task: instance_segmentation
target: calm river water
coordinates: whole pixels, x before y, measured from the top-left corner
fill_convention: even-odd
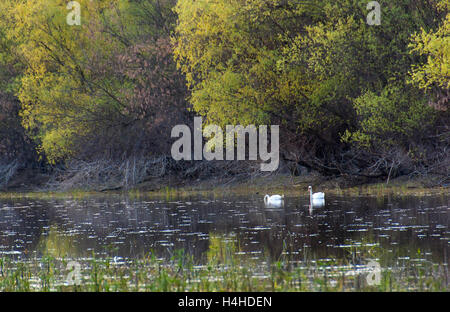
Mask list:
[[[353,197],[327,196],[325,207],[309,210],[307,197],[287,197],[283,209],[266,209],[261,195],[253,195],[233,197],[194,197],[179,199],[134,199],[114,195],[102,198],[40,200],[0,200],[0,256],[7,255],[21,259],[40,256],[49,251],[56,256],[72,258],[90,258],[94,252],[98,257],[107,256],[125,259],[142,257],[150,251],[156,252],[160,258],[169,257],[178,249],[185,249],[200,263],[205,261],[211,236],[232,237],[239,244],[239,254],[247,254],[252,258],[267,261],[276,260],[283,254],[289,254],[292,259],[298,261],[348,258],[352,250],[362,250],[355,256],[368,257],[375,247],[387,254],[392,266],[409,259],[446,265],[449,259],[449,197],[445,195],[417,197],[413,196]]]

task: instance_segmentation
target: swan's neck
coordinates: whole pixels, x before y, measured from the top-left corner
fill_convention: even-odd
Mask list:
[[[312,188],[309,189],[310,195],[311,198],[313,194],[312,189]]]

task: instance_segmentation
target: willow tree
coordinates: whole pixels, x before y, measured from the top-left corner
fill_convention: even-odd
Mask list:
[[[26,65],[25,71],[20,83],[18,95],[22,108],[23,125],[39,144],[41,152],[52,162],[73,158],[108,157],[119,157],[124,154],[144,153],[146,148],[155,147],[156,151],[161,152],[161,137],[157,130],[151,138],[149,133],[158,125],[166,127],[170,109],[184,111],[185,82],[177,72],[171,56],[169,34],[176,17],[171,10],[174,1],[151,0],[138,2],[125,0],[78,1],[81,15],[79,21],[73,16],[79,12],[73,7],[68,7],[65,0],[32,0],[27,1],[15,1],[10,7],[9,15],[13,26],[7,29],[8,35],[16,44],[18,53]]]
[[[36,159],[36,154],[34,150],[34,146],[27,136],[21,124],[21,119],[19,115],[20,109],[20,103],[16,96],[15,96],[20,85],[20,81],[25,67],[21,60],[15,52],[15,41],[8,35],[8,30],[13,25],[9,14],[12,2],[1,1],[0,4],[0,164],[4,162],[17,162],[23,165],[33,164]]]

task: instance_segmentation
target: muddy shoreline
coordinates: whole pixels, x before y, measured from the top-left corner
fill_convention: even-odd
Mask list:
[[[308,186],[312,185],[315,190],[325,191],[335,194],[376,194],[395,193],[408,195],[432,193],[450,194],[450,183],[441,176],[436,175],[420,176],[401,176],[388,180],[355,181],[344,177],[329,177],[323,176],[316,172],[311,172],[297,176],[283,173],[279,173],[256,177],[226,177],[214,176],[204,179],[183,179],[174,175],[146,179],[146,181],[128,187],[111,185],[87,185],[83,187],[61,188],[54,184],[50,188],[48,182],[53,176],[30,170],[24,170],[16,175],[10,182],[7,187],[0,190],[0,195],[8,197],[15,194],[24,196],[35,194],[39,195],[50,194],[102,194],[127,193],[137,195],[141,194],[156,195],[163,195],[169,193],[181,195],[185,194],[206,193],[224,194],[228,193],[237,194],[261,193],[306,194]]]

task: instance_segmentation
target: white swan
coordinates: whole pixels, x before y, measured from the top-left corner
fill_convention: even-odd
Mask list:
[[[325,194],[322,192],[313,193],[312,191],[312,187],[310,186],[307,188],[309,189],[310,197],[310,203],[311,207],[320,207],[325,205]]]
[[[281,207],[284,203],[284,195],[274,195],[270,196],[266,194],[264,198],[264,202],[267,207],[274,207],[272,208]]]
[[[315,193],[312,192],[312,187],[310,186],[308,187],[310,195],[310,199],[324,199],[325,195],[323,192],[319,192]]]

